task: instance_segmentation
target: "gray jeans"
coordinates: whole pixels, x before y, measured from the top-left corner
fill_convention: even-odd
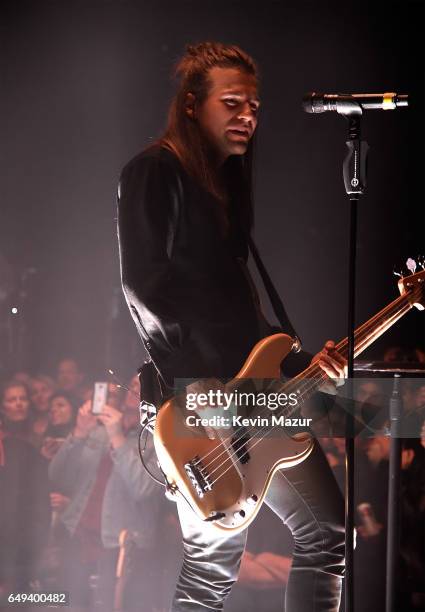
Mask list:
[[[297,467],[277,473],[273,479],[265,503],[278,515],[291,531],[294,539],[293,562],[286,590],[285,605],[286,612],[337,612],[339,608],[344,567],[344,506],[343,499],[335,479],[320,446],[316,443],[313,451],[309,458]],[[179,502],[178,507],[183,536],[184,558],[171,609],[172,612],[199,612],[223,610],[224,602],[237,578],[241,559],[246,540],[246,531],[231,537],[218,537],[211,525],[201,522],[184,502]]]

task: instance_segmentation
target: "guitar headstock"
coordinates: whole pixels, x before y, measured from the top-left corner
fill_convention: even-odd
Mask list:
[[[425,257],[419,257],[417,262],[410,257],[405,264],[408,271],[406,274],[400,273],[394,273],[401,278],[398,280],[398,287],[401,294],[409,294],[412,296],[409,300],[411,304],[420,310],[425,310],[425,297],[424,293],[425,283]],[[422,268],[422,271],[416,272],[418,265]]]

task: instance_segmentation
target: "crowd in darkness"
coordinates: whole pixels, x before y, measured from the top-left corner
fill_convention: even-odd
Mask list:
[[[15,591],[69,591],[72,610],[160,612],[167,610],[180,562],[180,537],[175,505],[166,500],[163,489],[143,470],[139,456],[139,403],[142,392],[137,374],[123,387],[113,382],[109,383],[107,404],[99,417],[91,413],[93,386],[75,359],[65,358],[58,363],[53,376],[17,372],[2,386],[0,427],[0,599]],[[357,536],[355,567],[359,610],[378,612],[384,609],[386,525],[389,437],[384,435],[388,413],[374,424],[376,436],[356,440],[357,462],[356,508]],[[402,532],[399,563],[399,609],[407,612],[424,608],[424,521],[425,385],[423,378],[406,381],[403,394],[405,412],[417,428],[418,436],[404,439],[402,457]],[[283,609],[283,593],[291,563],[291,539],[286,529],[265,507],[250,529],[247,548],[243,556],[239,580],[230,597],[226,611],[259,610],[263,612]],[[321,442],[339,484],[343,487],[344,438],[322,438]],[[381,394],[379,384],[369,380],[360,385],[358,401],[363,411],[372,410]],[[149,435],[144,443],[144,458],[152,472],[158,473],[152,439]],[[403,355],[395,349],[389,349],[385,361],[400,361]],[[418,349],[412,359],[424,364],[425,356]]]

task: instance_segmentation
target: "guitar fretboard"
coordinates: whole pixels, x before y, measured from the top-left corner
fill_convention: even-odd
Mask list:
[[[358,356],[378,338],[383,334],[412,308],[415,301],[419,301],[422,289],[415,287],[412,291],[402,294],[365,323],[355,330],[354,337],[354,357]],[[290,417],[300,405],[310,399],[319,389],[328,377],[317,364],[312,364],[308,368],[286,383],[282,384],[282,391],[287,394],[296,393],[298,397],[297,406],[285,408],[279,411],[281,415]],[[335,348],[340,354],[347,358],[348,354],[348,338],[344,338]]]

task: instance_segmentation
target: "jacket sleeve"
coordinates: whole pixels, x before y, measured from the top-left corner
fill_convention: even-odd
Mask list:
[[[48,470],[49,480],[65,494],[69,496],[73,494],[74,489],[80,478],[82,451],[86,443],[86,439],[75,438],[71,433],[61,446],[56,454],[50,462]]]
[[[194,361],[194,348],[189,340],[189,327],[190,300],[174,277],[171,258],[177,217],[181,203],[181,187],[178,174],[171,164],[154,156],[142,156],[129,163],[121,174],[118,196],[118,236],[122,284],[127,303],[140,335],[155,364],[166,379],[172,380],[176,365],[184,360]]]
[[[137,445],[137,440],[131,436],[125,444],[117,449],[111,451],[111,456],[115,468],[125,483],[129,494],[136,502],[144,499],[159,492],[160,488],[158,484],[150,477],[141,463],[136,447]],[[152,442],[150,441],[147,446],[144,455],[144,460],[151,472],[157,471],[156,460],[156,456]]]

